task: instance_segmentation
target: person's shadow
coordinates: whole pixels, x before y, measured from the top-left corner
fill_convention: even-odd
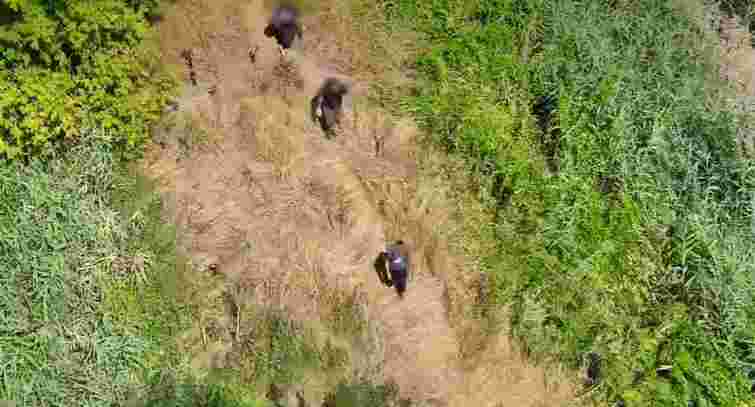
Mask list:
[[[393,286],[393,282],[388,274],[387,269],[386,259],[384,254],[378,255],[373,264],[374,269],[377,274],[379,279],[380,279],[381,283],[389,287]]]

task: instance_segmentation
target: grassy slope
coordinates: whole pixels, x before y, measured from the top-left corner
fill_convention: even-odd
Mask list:
[[[702,5],[684,1],[597,2],[513,0],[415,2],[403,0],[383,3],[395,26],[425,33],[427,51],[416,60],[422,85],[403,104],[432,135],[432,140],[468,161],[472,177],[480,181],[480,196],[498,207],[498,255],[485,260],[496,283],[499,304],[514,304],[513,325],[534,355],[557,355],[578,368],[583,354],[594,349],[604,355],[604,381],[596,399],[624,399],[628,405],[687,405],[687,400],[697,400],[702,405],[733,405],[748,398],[753,361],[755,244],[751,231],[753,165],[736,157],[734,116],[722,100],[729,90],[718,81],[713,38],[686,12]],[[554,97],[554,126],[560,128],[558,176],[548,176],[546,156],[530,105],[546,94]],[[601,193],[597,187],[602,179],[619,180],[615,192]],[[656,367],[673,364],[671,379],[657,377]]]
[[[0,6],[5,24],[2,29],[3,52],[0,58],[5,86],[0,86],[0,97],[5,107],[4,140],[13,135],[19,147],[30,142],[35,146],[23,152],[37,155],[24,164],[4,162],[0,168],[0,216],[1,312],[0,345],[0,399],[13,400],[22,405],[112,405],[140,392],[151,379],[178,366],[179,359],[173,336],[188,323],[185,304],[174,293],[179,271],[174,230],[160,221],[161,202],[141,179],[129,173],[120,157],[134,149],[122,142],[136,133],[142,142],[146,129],[174,84],[162,69],[150,62],[149,28],[140,12],[124,2],[115,1],[70,4],[60,13],[56,5],[33,2]],[[26,81],[29,72],[65,79],[73,88],[61,87],[59,81]],[[152,72],[162,85],[153,87],[134,74]],[[61,143],[61,119],[78,143]],[[59,98],[49,99],[49,95],[67,91],[64,116]],[[88,85],[95,85],[95,96],[86,91]],[[88,105],[88,111],[67,108]],[[28,134],[12,126],[27,126]],[[150,0],[141,6],[153,7],[157,4]]]

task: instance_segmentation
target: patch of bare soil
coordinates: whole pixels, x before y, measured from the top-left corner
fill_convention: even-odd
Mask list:
[[[749,114],[755,113],[755,51],[752,46],[752,36],[746,27],[744,27],[736,16],[723,16],[720,20],[720,30],[721,63],[720,74],[721,78],[729,81],[734,85],[737,98],[736,107],[739,112]],[[751,158],[755,158],[755,123],[744,123],[738,135],[738,140],[742,154]]]
[[[376,322],[382,342],[382,376],[398,382],[402,396],[446,406],[560,406],[573,399],[573,390],[567,380],[550,377],[547,370],[528,364],[503,335],[488,344],[479,363],[462,369],[458,336],[449,322],[447,292],[461,261],[452,259],[432,235],[437,213],[420,206],[415,131],[410,121],[394,119],[368,106],[364,100],[365,84],[357,82],[337,64],[353,54],[327,45],[329,34],[317,13],[305,17],[305,39],[287,63],[279,58],[274,41],[261,34],[269,11],[258,2],[218,1],[214,12],[224,7],[226,12],[208,16],[213,21],[204,34],[189,34],[199,26],[183,20],[200,16],[168,15],[161,30],[166,60],[180,67],[182,47],[195,47],[198,87],[187,85],[176,114],[194,118],[174,137],[162,147],[155,145],[144,162],[147,173],[158,180],[171,208],[184,250],[198,263],[216,263],[220,272],[247,288],[259,305],[283,305],[299,320],[324,319],[333,292],[362,292],[369,320]],[[339,137],[328,141],[309,118],[308,101],[327,76],[338,76],[353,85]],[[405,299],[400,300],[393,290],[382,285],[372,268],[373,261],[389,239],[405,239],[412,247],[413,274]],[[425,227],[401,228],[391,215],[412,212]],[[249,47],[259,47],[253,63],[248,54]]]

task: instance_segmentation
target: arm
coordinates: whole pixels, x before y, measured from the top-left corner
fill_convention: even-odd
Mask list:
[[[407,280],[411,282],[412,280],[413,282],[413,271],[411,266],[410,259],[408,253],[405,256],[404,260],[405,260],[407,271]]]
[[[321,96],[317,95],[312,98],[310,102],[311,112],[311,116],[312,120],[316,122],[318,118],[322,115],[322,114],[321,110],[320,112]]]

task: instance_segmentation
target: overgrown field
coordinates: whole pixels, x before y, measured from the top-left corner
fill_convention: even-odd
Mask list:
[[[751,398],[750,386],[755,377],[755,231],[753,225],[755,166],[751,157],[739,156],[735,137],[739,119],[725,100],[731,90],[718,79],[716,23],[701,2],[654,0],[624,1],[527,0],[427,1],[398,0],[381,2],[394,28],[418,30],[425,37],[416,64],[420,77],[414,93],[403,98],[402,108],[415,116],[435,142],[455,155],[465,157],[479,193],[497,212],[497,222],[489,227],[498,244],[497,254],[483,260],[487,271],[495,283],[497,304],[512,306],[513,329],[534,357],[557,356],[577,369],[591,350],[602,355],[602,378],[592,394],[597,401],[624,401],[627,406],[735,405]]]
[[[68,406],[73,405],[104,405],[125,400],[135,388],[134,374],[151,374],[172,358],[169,340],[172,330],[179,328],[185,321],[176,302],[168,296],[158,275],[167,280],[176,273],[175,236],[173,229],[159,224],[160,205],[154,194],[145,194],[115,159],[102,132],[86,132],[88,142],[75,147],[62,158],[46,162],[34,158],[28,166],[12,165],[0,167],[0,229],[4,238],[0,241],[0,261],[3,265],[0,304],[3,316],[0,346],[3,379],[0,383],[0,399],[13,400],[22,405]]]

